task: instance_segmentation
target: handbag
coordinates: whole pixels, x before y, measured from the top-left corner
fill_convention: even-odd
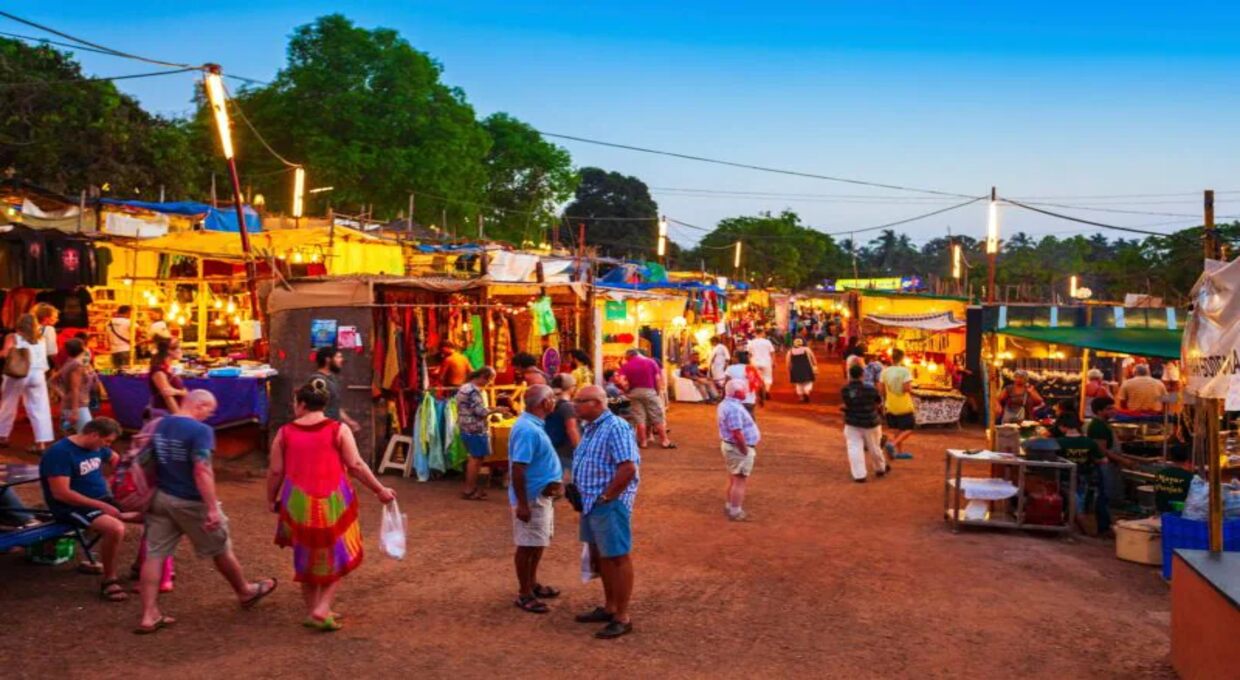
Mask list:
[[[132,512],[144,512],[148,509],[157,489],[157,477],[154,446],[154,433],[162,419],[157,418],[148,422],[133,439],[130,452],[123,456],[117,465],[113,487],[113,497],[122,510]]]
[[[575,483],[569,483],[565,485],[564,494],[569,503],[578,514],[583,511],[584,507],[581,494],[579,489]]]
[[[29,348],[23,347],[15,347],[10,350],[4,363],[3,374],[8,377],[19,379],[26,378],[29,374],[31,366],[31,354]]]

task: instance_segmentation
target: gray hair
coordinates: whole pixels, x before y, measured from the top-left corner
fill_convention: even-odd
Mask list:
[[[1088,371],[1087,378],[1090,380],[1102,380],[1104,376],[1101,370],[1097,369],[1092,369]]]
[[[529,387],[526,391],[524,397],[524,402],[527,410],[544,402],[554,397],[554,391],[548,385],[542,384],[538,384]]]
[[[1139,364],[1134,367],[1133,371],[1135,376],[1150,376],[1150,369],[1148,365],[1144,364]]]
[[[725,394],[729,397],[735,397],[742,394],[747,395],[748,391],[748,385],[745,381],[733,379],[728,381],[725,386]]]

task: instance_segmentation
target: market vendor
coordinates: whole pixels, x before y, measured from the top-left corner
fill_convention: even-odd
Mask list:
[[[1177,502],[1181,503],[1185,501],[1195,476],[1192,463],[1189,457],[1191,449],[1185,446],[1177,446],[1168,448],[1169,461],[1167,465],[1159,469],[1155,474],[1154,484],[1155,494],[1155,503],[1158,513],[1173,512],[1172,504]]]
[[[1117,396],[1121,409],[1128,411],[1151,412],[1162,412],[1163,408],[1162,398],[1167,394],[1167,390],[1163,382],[1151,377],[1148,364],[1136,364],[1133,368],[1133,376],[1122,383]]]
[[[455,344],[448,342],[444,342],[441,347],[443,354],[440,366],[440,384],[445,387],[459,387],[468,381],[470,373],[473,369],[468,358],[461,353]]]
[[[1078,510],[1085,511],[1092,510],[1097,520],[1097,528],[1099,535],[1103,535],[1110,530],[1109,502],[1106,491],[1106,485],[1101,482],[1100,464],[1107,458],[1098,443],[1081,432],[1082,422],[1074,412],[1059,416],[1056,425],[1064,435],[1056,439],[1061,451],[1061,457],[1076,464],[1078,473],[1076,500]]]
[[[151,360],[149,372],[147,377],[151,398],[145,416],[149,419],[180,413],[180,400],[188,394],[180,377],[173,373],[172,363],[181,359],[182,353],[180,340],[176,338],[161,336],[154,339],[156,350]]]
[[[156,308],[147,309],[147,317],[150,321],[146,335],[150,338],[151,342],[157,344],[159,338],[171,338],[172,334],[169,326],[165,320],[163,310]]]
[[[1032,417],[1033,412],[1039,407],[1043,405],[1044,401],[1035,388],[1028,383],[1028,372],[1022,369],[1017,369],[1013,375],[1013,382],[1005,387],[999,394],[997,399],[1000,409],[1000,424],[1018,424]]]
[[[132,309],[128,304],[118,307],[113,317],[109,320],[107,336],[109,350],[114,368],[119,369],[127,365],[130,359],[132,326]]]

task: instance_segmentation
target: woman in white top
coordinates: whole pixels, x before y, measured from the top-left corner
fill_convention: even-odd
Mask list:
[[[37,334],[42,340],[46,349],[46,356],[50,359],[58,354],[58,343],[55,325],[59,320],[59,311],[52,305],[45,303],[38,303],[33,310],[36,323]]]
[[[24,401],[27,414],[33,430],[35,445],[29,449],[33,452],[42,452],[53,440],[53,429],[46,374],[49,368],[47,346],[40,336],[39,327],[34,315],[26,314],[19,317],[16,332],[7,336],[0,350],[0,355],[6,359],[13,350],[25,349],[29,356],[29,369],[25,377],[16,378],[5,375],[0,386],[0,446],[6,446],[14,425],[19,401]]]

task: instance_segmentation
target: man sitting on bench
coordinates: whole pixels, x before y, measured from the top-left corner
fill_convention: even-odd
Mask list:
[[[119,457],[109,447],[122,432],[119,423],[111,418],[99,417],[88,422],[80,432],[60,440],[45,451],[39,465],[42,489],[46,504],[57,522],[91,530],[99,534],[103,576],[100,592],[105,601],[122,602],[129,597],[117,576],[117,555],[125,532],[124,521],[137,521],[140,513],[123,513],[114,505],[102,468],[104,464],[115,465]]]

